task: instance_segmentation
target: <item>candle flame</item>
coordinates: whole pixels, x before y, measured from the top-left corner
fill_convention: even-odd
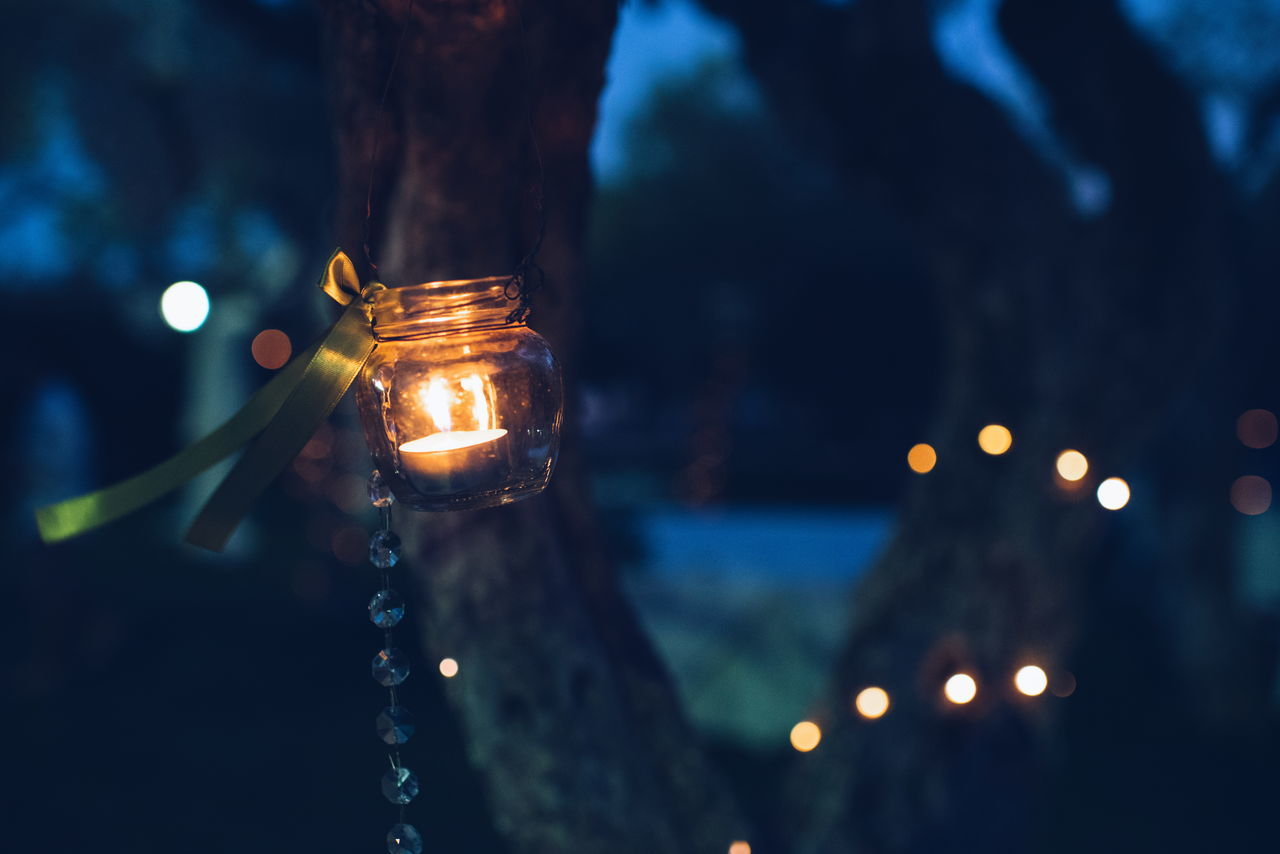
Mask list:
[[[441,377],[436,377],[431,380],[422,393],[424,407],[440,432],[447,432],[451,430],[452,424],[449,389],[447,381]]]
[[[456,381],[461,390],[456,395],[449,380],[443,377],[436,377],[420,389],[422,404],[437,431],[399,445],[401,451],[411,453],[431,453],[455,450],[491,442],[507,434],[507,429],[497,428],[492,384],[479,374],[471,374]],[[468,426],[473,429],[455,429],[455,415],[461,426]]]

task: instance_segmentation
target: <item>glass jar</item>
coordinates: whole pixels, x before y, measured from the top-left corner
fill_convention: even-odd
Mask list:
[[[506,504],[540,492],[548,484],[558,451],[563,405],[561,372],[546,340],[523,324],[507,322],[512,303],[504,295],[509,276],[433,282],[407,287],[366,289],[376,344],[357,381],[357,402],[366,437],[377,467],[400,503],[419,510],[472,509]]]

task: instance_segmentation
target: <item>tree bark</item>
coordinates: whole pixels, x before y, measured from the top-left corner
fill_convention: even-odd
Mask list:
[[[594,522],[570,429],[553,486],[544,496],[497,510],[397,518],[397,528],[410,527],[423,648],[430,660],[452,655],[462,672],[447,684],[448,699],[462,722],[472,760],[484,777],[497,830],[520,852],[699,852],[724,850],[747,830],[679,709],[671,683],[619,591]],[[590,185],[587,156],[616,10],[612,2],[473,0],[434,3],[328,1],[325,5],[341,167],[338,230],[343,246],[359,247],[380,92],[409,9],[413,15],[385,110],[375,172],[372,240],[381,280],[391,285],[441,278],[476,277],[510,272],[537,240],[539,170],[545,170],[546,234],[539,261],[547,273],[547,289],[538,295],[533,325],[551,341],[566,368],[571,406],[582,275],[582,242]]]

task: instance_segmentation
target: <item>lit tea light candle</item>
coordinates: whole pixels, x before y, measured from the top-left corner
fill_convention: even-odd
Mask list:
[[[507,429],[495,426],[493,390],[480,376],[470,375],[453,384],[442,378],[435,378],[420,391],[421,403],[437,431],[399,445],[401,462],[406,473],[418,488],[445,495],[498,488],[510,469],[511,457]],[[473,429],[452,429],[460,420]]]
[[[499,506],[543,491],[551,475],[558,447],[563,407],[563,391],[559,368],[547,342],[521,322],[515,322],[507,290],[513,280],[509,275],[480,279],[431,282],[413,286],[368,289],[375,347],[363,366],[356,388],[359,413],[377,468],[401,505],[415,510],[442,511]]]
[[[407,475],[418,488],[441,494],[450,494],[495,488],[502,482],[510,463],[506,429],[493,429],[439,432],[404,443],[400,447],[402,464]]]
[[[507,429],[495,429],[440,432],[401,444],[400,451],[410,453],[440,453],[460,450],[491,442],[507,434]]]

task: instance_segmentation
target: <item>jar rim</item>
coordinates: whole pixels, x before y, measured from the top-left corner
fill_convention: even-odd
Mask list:
[[[490,328],[523,325],[509,319],[512,300],[506,295],[511,276],[492,276],[483,278],[438,280],[413,285],[390,287],[375,282],[366,289],[364,298],[369,307],[375,337],[379,339],[419,337],[464,329]]]

